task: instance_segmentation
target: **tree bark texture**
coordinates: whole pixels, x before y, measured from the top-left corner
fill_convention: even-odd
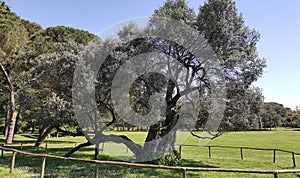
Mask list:
[[[16,109],[15,103],[15,99],[14,94],[15,96],[14,86],[13,86],[11,77],[5,68],[2,63],[0,63],[0,67],[2,72],[4,75],[9,87],[10,93],[10,116],[8,116],[9,118],[7,128],[8,129],[7,131],[6,142],[7,144],[11,144],[13,141],[15,129],[16,121],[18,113]]]
[[[44,128],[40,133],[35,145],[35,147],[39,147],[43,142],[44,144],[44,141],[49,133],[51,132],[54,127],[52,126],[48,126]]]

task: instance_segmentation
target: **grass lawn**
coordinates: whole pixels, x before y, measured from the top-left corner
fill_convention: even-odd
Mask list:
[[[210,167],[225,168],[258,169],[293,169],[291,154],[285,153],[277,153],[276,158],[276,163],[273,163],[273,151],[243,150],[244,160],[240,159],[240,149],[232,149],[212,148],[211,151],[212,158],[208,158],[208,151],[207,147],[182,147],[182,166]],[[238,146],[242,146],[262,148],[275,148],[288,150],[300,153],[300,130],[279,128],[277,130],[267,131],[232,132],[226,133],[219,137],[209,142],[208,145]],[[52,159],[46,159],[46,166],[45,177],[94,177],[95,166],[91,164],[66,161],[60,161]],[[5,151],[5,157],[0,160],[0,177],[39,177],[39,174],[41,162],[41,158],[33,158],[17,154],[16,161],[15,170],[13,174],[9,174],[10,157],[11,153]],[[152,169],[133,168],[118,166],[102,166],[100,168],[100,177],[182,177],[181,172]],[[62,156],[68,151],[74,147],[75,143],[57,143],[60,142],[85,142],[85,137],[62,137],[48,139],[48,154]],[[133,154],[122,144],[104,143],[104,150],[100,155],[100,160],[129,160]],[[271,175],[248,174],[236,173],[197,172],[196,172],[188,172],[188,177],[274,177]],[[39,149],[28,143],[36,140],[35,136],[23,135],[16,135],[15,141],[23,144],[22,150],[37,153],[45,153],[45,145]],[[134,141],[142,143],[146,136],[146,132],[117,132],[117,134],[122,134],[126,135]],[[89,159],[93,159],[93,146],[82,149],[72,156],[74,157]],[[183,138],[187,135],[187,139],[181,139],[180,143],[197,145],[200,141],[196,138],[188,135],[180,131],[177,138]],[[279,174],[279,177],[300,177],[300,174]],[[296,156],[296,168],[300,169],[300,156]],[[21,145],[17,144],[10,146],[20,149]],[[3,142],[4,138],[0,136],[0,141]]]

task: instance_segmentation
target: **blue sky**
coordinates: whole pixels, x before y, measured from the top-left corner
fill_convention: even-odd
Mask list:
[[[267,59],[267,67],[263,76],[254,84],[263,89],[263,93],[267,102],[272,101],[278,102],[293,109],[300,104],[300,10],[300,0],[289,0],[285,1],[279,0],[236,0],[237,6],[239,10],[243,15],[246,21],[246,25],[257,30],[261,33],[261,39],[258,45],[260,56]],[[6,0],[7,4],[21,17],[40,24],[45,28],[50,26],[63,25],[83,29],[96,34],[117,23],[128,19],[145,16],[150,16],[154,10],[163,5],[164,0],[67,0]],[[198,9],[199,5],[203,4],[204,0],[189,0],[188,3],[198,14]]]

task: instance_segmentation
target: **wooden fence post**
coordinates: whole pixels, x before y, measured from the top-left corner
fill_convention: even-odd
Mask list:
[[[95,178],[99,178],[99,165],[97,163],[95,166]]]
[[[5,150],[1,149],[1,158],[4,158],[4,151]],[[5,144],[1,144],[0,146],[3,147],[4,145]]]
[[[96,143],[95,148],[95,155],[94,159],[97,160],[98,160],[99,154],[99,143]],[[95,178],[98,178],[99,176],[99,166],[96,162],[95,167]]]
[[[209,159],[210,157],[211,159],[211,146],[208,146]]]
[[[10,170],[10,174],[12,174],[14,169],[15,163],[16,152],[13,151],[12,154],[12,158]]]
[[[104,150],[104,141],[102,144],[101,152],[105,151]]]
[[[179,145],[179,154],[181,158],[182,155],[182,145]]]
[[[273,153],[273,163],[277,162],[276,161],[276,150],[274,148]]]
[[[292,152],[293,166],[295,169],[296,165],[295,154],[296,153]]]
[[[240,151],[241,160],[243,160],[244,159],[243,154],[243,150],[241,146]]]
[[[44,178],[45,169],[46,157],[42,157],[42,162],[40,176],[42,178]]]
[[[278,172],[275,172],[274,174],[274,178],[278,178]]]
[[[183,168],[183,172],[182,176],[183,178],[187,178],[187,175],[186,168]]]

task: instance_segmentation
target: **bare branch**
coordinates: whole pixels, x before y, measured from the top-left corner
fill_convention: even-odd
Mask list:
[[[220,136],[221,135],[223,134],[220,132],[219,132],[216,134],[211,133],[213,132],[207,131],[212,137],[206,137],[200,136],[194,133],[190,128],[186,127],[188,129],[192,136],[202,139],[213,139]]]
[[[112,116],[112,120],[106,124],[105,125],[104,127],[100,129],[100,132],[104,131],[104,130],[113,124],[116,120],[116,116],[114,112],[114,109],[108,104],[101,101],[97,101],[99,102],[104,106],[105,106],[106,109],[108,109]]]
[[[74,136],[72,137],[79,136],[83,136],[84,135],[83,132],[78,131],[80,132],[72,132],[64,130],[59,127],[55,127],[55,129],[59,132],[65,133],[66,134]]]
[[[94,138],[92,140],[93,143],[100,143],[110,141],[116,143],[121,143],[127,146],[136,156],[141,154],[142,152],[142,146],[138,144],[133,142],[131,139],[124,135],[116,135],[112,134],[108,135],[104,135],[102,132],[98,132]]]

